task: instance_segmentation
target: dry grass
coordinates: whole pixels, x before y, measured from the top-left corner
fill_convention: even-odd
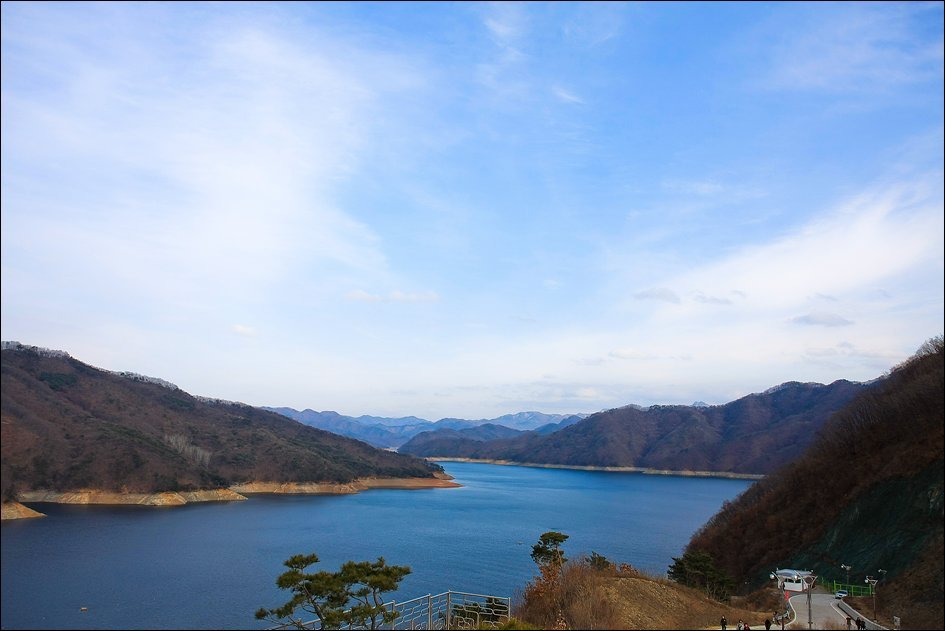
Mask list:
[[[722,604],[709,598],[702,592],[679,585],[662,577],[651,576],[627,567],[621,570],[599,571],[579,562],[569,562],[564,566],[556,586],[549,587],[536,580],[528,585],[514,613],[516,617],[543,629],[694,629],[718,628],[719,619],[724,615],[733,629],[739,618],[757,628],[763,628],[763,619],[771,614],[760,610]]]

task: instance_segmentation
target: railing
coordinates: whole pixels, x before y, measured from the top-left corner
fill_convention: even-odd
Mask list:
[[[402,602],[390,601],[384,605],[387,610],[398,614],[390,626],[382,625],[383,629],[408,630],[437,630],[494,628],[509,620],[511,598],[452,591],[448,591],[437,595],[430,594]],[[313,620],[302,624],[305,629],[321,629],[319,620]],[[299,628],[294,624],[285,624],[271,629]],[[358,627],[344,627],[352,630]]]
[[[847,591],[850,596],[860,597],[863,596],[869,596],[872,594],[871,587],[868,585],[846,584],[839,581],[824,580],[823,584],[828,590],[835,593],[836,591],[843,590]]]

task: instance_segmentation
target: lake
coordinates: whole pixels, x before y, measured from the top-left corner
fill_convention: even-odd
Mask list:
[[[594,552],[662,575],[693,533],[722,506],[752,484],[744,480],[549,469],[469,463],[442,463],[462,489],[374,490],[344,496],[254,496],[243,502],[197,504],[180,507],[29,505],[49,517],[2,524],[2,628],[73,629],[264,628],[271,625],[254,620],[254,610],[283,604],[290,596],[274,585],[284,560],[295,554],[316,552],[321,560],[313,569],[336,570],[345,560],[373,560],[382,555],[389,564],[408,565],[412,570],[393,597],[399,600],[451,590],[513,597],[536,572],[529,551],[543,532],[554,530],[570,535],[563,548],[568,558]]]

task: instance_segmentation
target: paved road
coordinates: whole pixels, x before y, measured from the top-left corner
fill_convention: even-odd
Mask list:
[[[836,600],[833,595],[814,592],[811,596],[811,618],[814,629],[836,628],[841,629],[846,629],[846,614],[839,610]],[[796,613],[795,621],[788,625],[787,628],[798,629],[808,629],[808,612],[807,593],[794,596],[790,599],[790,605]]]
[[[813,622],[813,629],[846,629],[846,622],[847,614],[840,610],[839,601],[831,594],[813,592],[811,596],[810,618]],[[806,594],[800,594],[789,599],[790,605],[796,613],[796,620],[785,627],[792,629],[808,629],[808,607]],[[870,623],[869,628],[878,628]],[[855,615],[854,622],[851,628],[855,629]]]

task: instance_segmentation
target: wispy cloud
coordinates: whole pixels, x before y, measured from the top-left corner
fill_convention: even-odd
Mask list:
[[[730,305],[734,303],[731,299],[707,295],[698,292],[692,297],[695,301],[706,304],[725,305]]]
[[[664,287],[659,287],[657,288],[652,288],[635,293],[633,297],[638,300],[651,300],[667,302],[677,304],[681,302],[681,300],[678,294],[672,290]]]
[[[571,91],[557,85],[552,86],[552,92],[557,99],[565,103],[584,104],[585,101]]]
[[[815,312],[792,318],[791,321],[796,324],[803,325],[833,327],[853,325],[852,321],[837,314],[825,312]]]
[[[834,92],[878,92],[904,85],[940,79],[943,56],[943,42],[940,28],[937,41],[915,38],[915,28],[930,20],[938,20],[940,8],[933,3],[860,3],[837,5],[831,11],[795,12],[793,6],[785,9],[796,16],[780,15],[777,22],[780,32],[775,41],[770,83],[774,87],[788,89],[813,89]]]
[[[391,291],[385,294],[374,294],[360,289],[351,291],[346,294],[346,298],[350,301],[376,303],[384,302],[403,303],[427,303],[438,302],[440,298],[438,293],[434,291],[420,292],[405,292],[397,290]]]
[[[525,4],[513,2],[491,2],[484,5],[483,23],[498,43],[503,46],[508,47],[518,42],[526,33],[528,21],[525,13],[526,9]]]
[[[631,348],[612,350],[608,355],[613,358],[625,360],[648,360],[655,359],[657,356],[651,353]]]

